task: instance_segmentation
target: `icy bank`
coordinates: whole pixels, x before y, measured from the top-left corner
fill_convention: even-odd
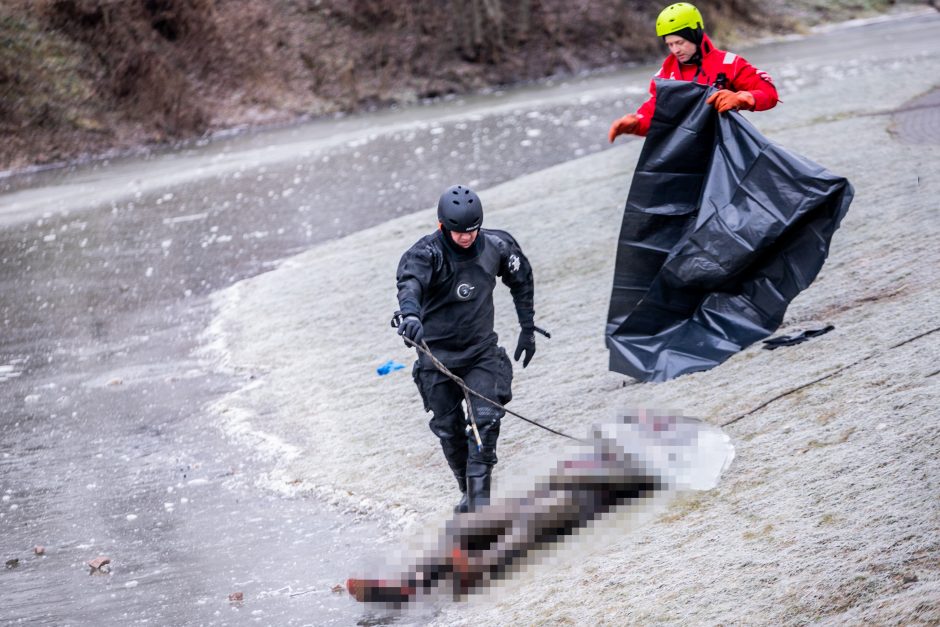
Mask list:
[[[481,192],[488,227],[507,229],[517,237],[535,267],[537,323],[551,330],[528,369],[516,368],[513,409],[576,435],[624,406],[674,407],[723,426],[734,437],[738,457],[719,489],[678,502],[656,520],[627,536],[610,535],[550,569],[531,569],[502,591],[443,611],[440,624],[518,624],[733,623],[759,624],[940,622],[940,428],[938,357],[940,348],[940,220],[940,146],[902,144],[890,133],[890,111],[936,86],[924,67],[938,67],[940,44],[935,37],[916,48],[889,46],[873,57],[782,62],[772,73],[815,77],[792,85],[778,110],[750,116],[772,139],[851,179],[858,193],[817,282],[793,302],[781,332],[812,322],[833,323],[836,331],[809,342],[771,352],[753,346],[716,369],[661,384],[636,384],[607,372],[603,333],[622,204],[641,142],[634,142]],[[410,365],[412,357],[387,325],[395,304],[394,273],[400,252],[435,225],[429,209],[316,248],[219,294],[211,338],[215,356],[252,383],[214,407],[224,429],[284,460],[274,487],[314,491],[344,507],[370,512],[403,530],[446,515],[456,493],[406,368],[379,378],[374,369],[390,358]],[[507,416],[500,443],[495,490],[547,463],[561,444],[556,438]],[[508,292],[498,285],[497,332],[512,347],[517,329]]]

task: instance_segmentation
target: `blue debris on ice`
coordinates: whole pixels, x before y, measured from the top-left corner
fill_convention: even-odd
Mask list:
[[[378,375],[383,376],[388,374],[391,372],[403,369],[406,366],[394,360],[388,360],[376,369]]]

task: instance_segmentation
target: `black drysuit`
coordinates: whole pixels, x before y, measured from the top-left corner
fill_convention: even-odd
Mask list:
[[[436,358],[474,390],[502,404],[511,400],[512,367],[506,352],[498,346],[494,325],[493,291],[498,277],[509,287],[522,329],[534,329],[534,285],[531,266],[514,239],[504,231],[481,229],[472,247],[463,249],[453,242],[449,232],[443,230],[423,237],[402,255],[397,272],[398,297],[401,314],[417,316],[421,320],[427,345]],[[433,412],[429,427],[440,440],[445,457],[458,480],[486,475],[497,462],[496,447],[503,410],[475,397],[470,399],[483,446],[478,450],[461,403],[465,396],[459,386],[443,374],[420,352],[412,373],[426,410]]]

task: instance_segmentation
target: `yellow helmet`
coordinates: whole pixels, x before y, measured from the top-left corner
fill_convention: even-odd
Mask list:
[[[670,5],[661,11],[656,21],[656,33],[659,38],[676,32],[683,29],[688,28],[700,32],[704,32],[704,23],[701,14],[697,8],[691,4],[683,2]]]

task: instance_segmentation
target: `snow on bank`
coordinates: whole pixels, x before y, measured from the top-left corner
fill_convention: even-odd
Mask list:
[[[641,144],[634,142],[481,192],[488,226],[514,233],[535,267],[537,323],[553,331],[526,370],[517,367],[512,409],[577,435],[626,406],[674,407],[724,426],[734,439],[738,457],[718,489],[682,499],[650,523],[629,534],[603,534],[550,568],[531,568],[501,591],[443,611],[434,619],[442,624],[681,624],[940,623],[940,411],[938,407],[940,330],[940,216],[940,146],[898,144],[887,129],[891,118],[880,114],[935,86],[920,68],[937,66],[940,47],[934,37],[909,54],[906,50],[786,94],[779,110],[751,116],[780,143],[850,178],[858,191],[820,278],[793,303],[781,331],[816,321],[834,323],[836,331],[806,343],[770,352],[752,346],[718,368],[661,384],[636,384],[608,372],[602,338],[623,199]],[[410,365],[412,357],[387,325],[395,304],[394,274],[400,252],[434,225],[429,209],[315,248],[276,269],[218,294],[213,347],[229,369],[252,382],[217,405],[218,416],[290,447],[281,467],[281,481],[380,517],[405,537],[419,524],[444,518],[457,495],[406,368],[379,378],[374,368],[391,358]],[[558,439],[507,416],[500,442],[496,492],[547,465],[561,444]],[[514,346],[516,328],[509,294],[499,285],[497,329],[504,345]]]

